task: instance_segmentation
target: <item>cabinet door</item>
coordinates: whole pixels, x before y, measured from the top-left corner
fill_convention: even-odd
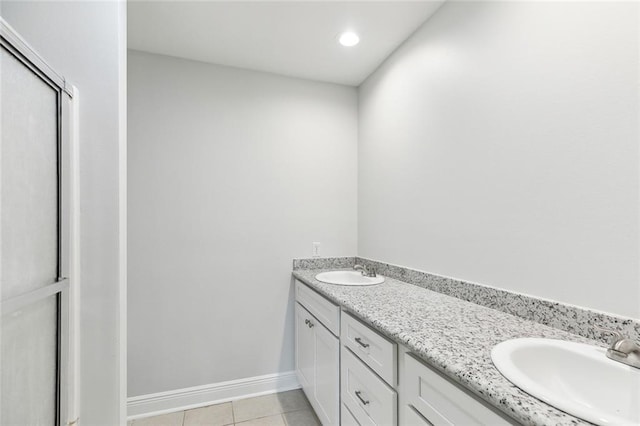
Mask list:
[[[406,402],[411,406],[434,426],[451,426],[455,425],[476,426],[486,425],[497,426],[505,426],[515,424],[510,420],[504,418],[502,414],[498,413],[469,393],[461,389],[454,383],[420,361],[411,354],[405,354],[403,381],[403,390],[406,394]]]
[[[295,305],[295,314],[296,318],[295,325],[295,345],[296,371],[297,377],[305,393],[310,400],[313,398],[314,391],[315,349],[315,332],[308,325],[312,317],[302,306],[297,303]]]
[[[316,364],[315,387],[315,394],[318,410],[317,414],[324,425],[339,425],[339,340],[334,336],[327,329],[314,319],[315,341],[315,356]]]

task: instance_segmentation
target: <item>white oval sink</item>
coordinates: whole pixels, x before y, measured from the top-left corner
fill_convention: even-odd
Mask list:
[[[363,276],[361,272],[357,271],[331,271],[317,274],[315,278],[319,281],[330,284],[356,286],[360,286],[375,285],[384,282],[384,277],[380,276],[372,277]]]
[[[599,425],[640,425],[640,370],[606,358],[606,349],[590,345],[559,340],[536,338],[523,338],[505,341],[492,348],[491,356],[494,364],[505,377],[522,390],[547,403],[572,415]]]

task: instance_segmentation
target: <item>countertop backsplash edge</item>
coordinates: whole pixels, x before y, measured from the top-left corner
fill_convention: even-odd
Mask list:
[[[603,327],[621,332],[626,337],[640,341],[640,320],[617,315],[510,291],[481,284],[448,277],[414,269],[356,256],[356,257],[308,258],[293,259],[293,270],[326,269],[340,269],[351,268],[356,263],[375,268],[378,274],[496,310],[590,339],[607,343],[610,336],[597,331],[596,326]]]
[[[294,258],[292,267],[294,271],[298,270],[319,269],[338,269],[351,268],[355,265],[356,259],[355,257],[313,257],[311,258]]]
[[[418,286],[516,316],[590,339],[608,343],[611,336],[600,332],[594,327],[597,326],[619,331],[626,337],[640,341],[640,320],[629,318],[556,301],[549,300],[485,285],[439,275],[410,268],[390,264],[366,258],[356,257],[356,263],[375,268],[378,273]]]

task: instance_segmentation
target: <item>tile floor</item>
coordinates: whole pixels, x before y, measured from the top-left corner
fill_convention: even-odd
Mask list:
[[[302,390],[294,390],[285,392],[234,401],[200,408],[182,411],[158,416],[139,419],[128,422],[128,426],[223,426],[230,425],[253,426],[320,426],[321,424],[312,409]]]

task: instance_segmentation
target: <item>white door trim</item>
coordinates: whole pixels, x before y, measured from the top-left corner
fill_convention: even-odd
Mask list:
[[[78,90],[75,86],[71,86],[73,97],[70,104],[70,189],[70,201],[71,205],[70,220],[70,282],[69,343],[69,360],[68,397],[68,426],[78,421],[80,410],[80,342],[81,330],[80,321],[81,263],[80,236],[81,232],[80,201],[80,169],[79,146],[79,111],[80,95]]]
[[[119,14],[118,21],[119,29],[118,33],[119,37],[118,41],[119,69],[118,87],[119,93],[118,102],[119,106],[118,160],[118,243],[119,249],[118,310],[118,318],[119,340],[118,344],[119,390],[119,420],[122,425],[126,425],[127,407],[127,293],[127,151],[127,4],[126,0],[118,0]]]

